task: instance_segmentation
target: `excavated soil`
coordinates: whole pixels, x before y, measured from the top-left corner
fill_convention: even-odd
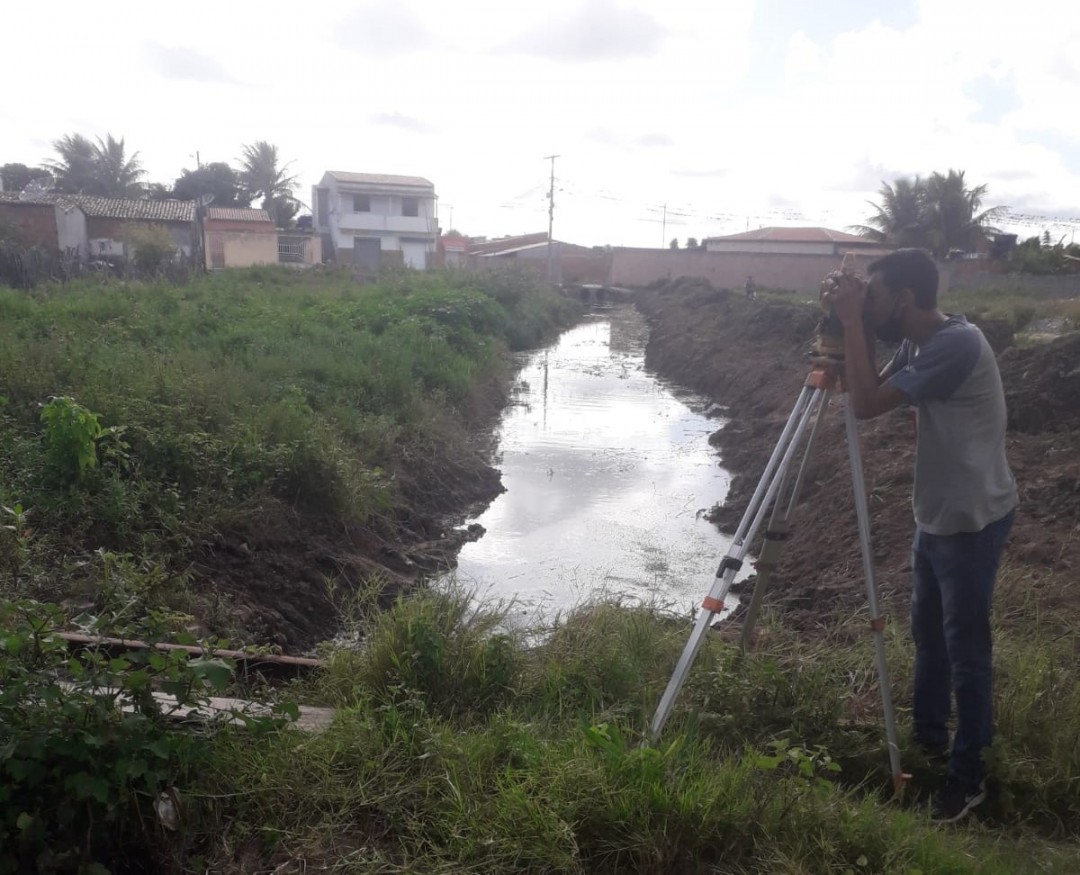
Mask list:
[[[657,372],[727,407],[729,422],[711,437],[733,477],[730,495],[711,515],[722,531],[734,531],[792,408],[808,370],[807,354],[819,314],[814,306],[758,301],[710,287],[705,281],[682,279],[642,292],[638,300],[652,327],[645,362]],[[1072,591],[1072,571],[1079,555],[1075,536],[1080,519],[1080,334],[1066,335],[1038,347],[1010,347],[1011,334],[990,323],[985,330],[998,354],[1009,410],[1008,457],[1019,486],[1021,502],[999,583],[1008,604],[1032,601],[1062,621],[1080,614],[1080,601]],[[866,606],[840,402],[835,400],[812,457],[791,540],[785,546],[766,601],[800,629],[822,629]],[[884,605],[890,613],[906,615],[909,603],[914,430],[910,413],[899,410],[859,426],[877,577]]]
[[[425,442],[415,441],[384,464],[388,475],[397,485],[397,505],[360,526],[320,506],[318,499],[264,502],[198,545],[191,562],[192,588],[201,604],[204,630],[251,644],[269,645],[293,653],[304,652],[339,632],[340,606],[359,585],[374,579],[380,581],[384,605],[420,579],[453,569],[461,545],[482,535],[482,527],[456,528],[504,490],[498,470],[491,466],[494,425],[507,397],[508,380],[495,377],[478,388],[466,408],[425,425]]]

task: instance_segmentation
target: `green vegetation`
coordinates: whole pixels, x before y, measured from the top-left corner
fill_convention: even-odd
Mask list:
[[[1080,757],[1073,729],[1080,720],[1080,680],[1072,657],[1080,639],[1063,621],[1045,622],[1011,595],[999,606],[997,741],[991,755],[993,797],[978,818],[952,829],[933,828],[920,806],[937,774],[902,740],[914,780],[903,802],[887,800],[889,779],[869,640],[858,617],[837,625],[824,640],[800,637],[769,616],[763,617],[764,652],[741,655],[718,634],[707,639],[662,739],[649,745],[643,732],[689,631],[685,621],[646,607],[601,600],[581,606],[554,622],[539,638],[505,622],[512,606],[478,607],[468,592],[423,590],[378,613],[358,610],[361,647],[327,649],[328,668],[283,696],[337,707],[331,727],[310,735],[287,726],[296,709],[284,701],[265,719],[244,715],[245,729],[217,724],[197,734],[164,725],[161,706],[145,701],[151,680],[193,702],[228,680],[227,664],[139,655],[109,660],[91,651],[80,664],[68,660],[49,633],[58,623],[56,612],[21,604],[7,608],[0,659],[0,744],[7,781],[0,795],[0,825],[29,861],[46,846],[49,871],[84,871],[179,871],[469,872],[968,873],[1075,872],[1080,864]],[[910,644],[903,630],[892,628],[888,641],[896,701],[909,702]],[[152,804],[163,796],[178,804],[179,822],[166,822]],[[97,630],[122,620],[116,612],[89,619]],[[139,706],[123,715],[112,706],[121,695]],[[70,671],[74,684],[58,685],[55,670]],[[358,593],[359,607],[379,596],[374,589]],[[26,708],[28,690],[47,707]]]
[[[156,588],[171,608],[192,609],[186,578],[193,547],[215,534],[282,514],[332,528],[392,526],[397,514],[415,505],[418,493],[450,510],[456,496],[434,493],[431,484],[451,453],[465,454],[469,413],[507,365],[506,349],[535,345],[573,317],[573,305],[517,276],[403,275],[361,287],[348,275],[255,269],[203,277],[185,285],[80,281],[31,294],[0,288],[0,506],[22,508],[19,538],[0,538],[0,567],[19,567],[18,578],[0,576],[0,587],[20,596],[97,598],[102,588],[99,549],[118,555],[124,568],[160,576]]]
[[[853,230],[874,240],[897,246],[927,248],[940,258],[952,250],[974,251],[977,241],[986,237],[993,230],[988,226],[1005,211],[1003,207],[995,207],[979,212],[988,187],[984,184],[968,188],[964,172],[951,169],[945,174],[936,171],[926,178],[898,178],[892,185],[883,182],[879,191],[880,203],[871,205],[875,211],[865,225],[854,226]]]

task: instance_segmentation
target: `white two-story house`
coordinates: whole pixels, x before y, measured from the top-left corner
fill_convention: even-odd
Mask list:
[[[438,235],[435,189],[432,183],[422,177],[328,171],[313,189],[312,208],[315,230],[324,236],[324,249],[329,242],[338,262],[373,269],[390,264],[401,264],[410,268],[424,270],[435,253]]]

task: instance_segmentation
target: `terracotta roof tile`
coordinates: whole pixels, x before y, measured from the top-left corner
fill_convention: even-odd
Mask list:
[[[158,221],[194,222],[196,201],[164,200],[152,200],[112,198],[82,195],[64,195],[63,198],[79,206],[88,217]]]
[[[52,192],[29,195],[22,193],[0,193],[0,200],[7,203],[58,204],[64,206],[78,206],[88,217],[160,221],[195,222],[195,201],[113,198]]]
[[[216,207],[212,206],[208,209],[207,218],[213,220],[256,222],[271,222],[267,210],[260,209],[225,207]]]

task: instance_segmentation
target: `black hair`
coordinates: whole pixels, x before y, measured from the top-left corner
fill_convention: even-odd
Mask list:
[[[937,298],[939,278],[938,269],[930,255],[926,250],[912,248],[903,248],[895,251],[871,263],[868,267],[868,273],[881,272],[886,287],[895,294],[906,288],[912,291],[915,305],[921,310],[929,310],[937,307]]]

